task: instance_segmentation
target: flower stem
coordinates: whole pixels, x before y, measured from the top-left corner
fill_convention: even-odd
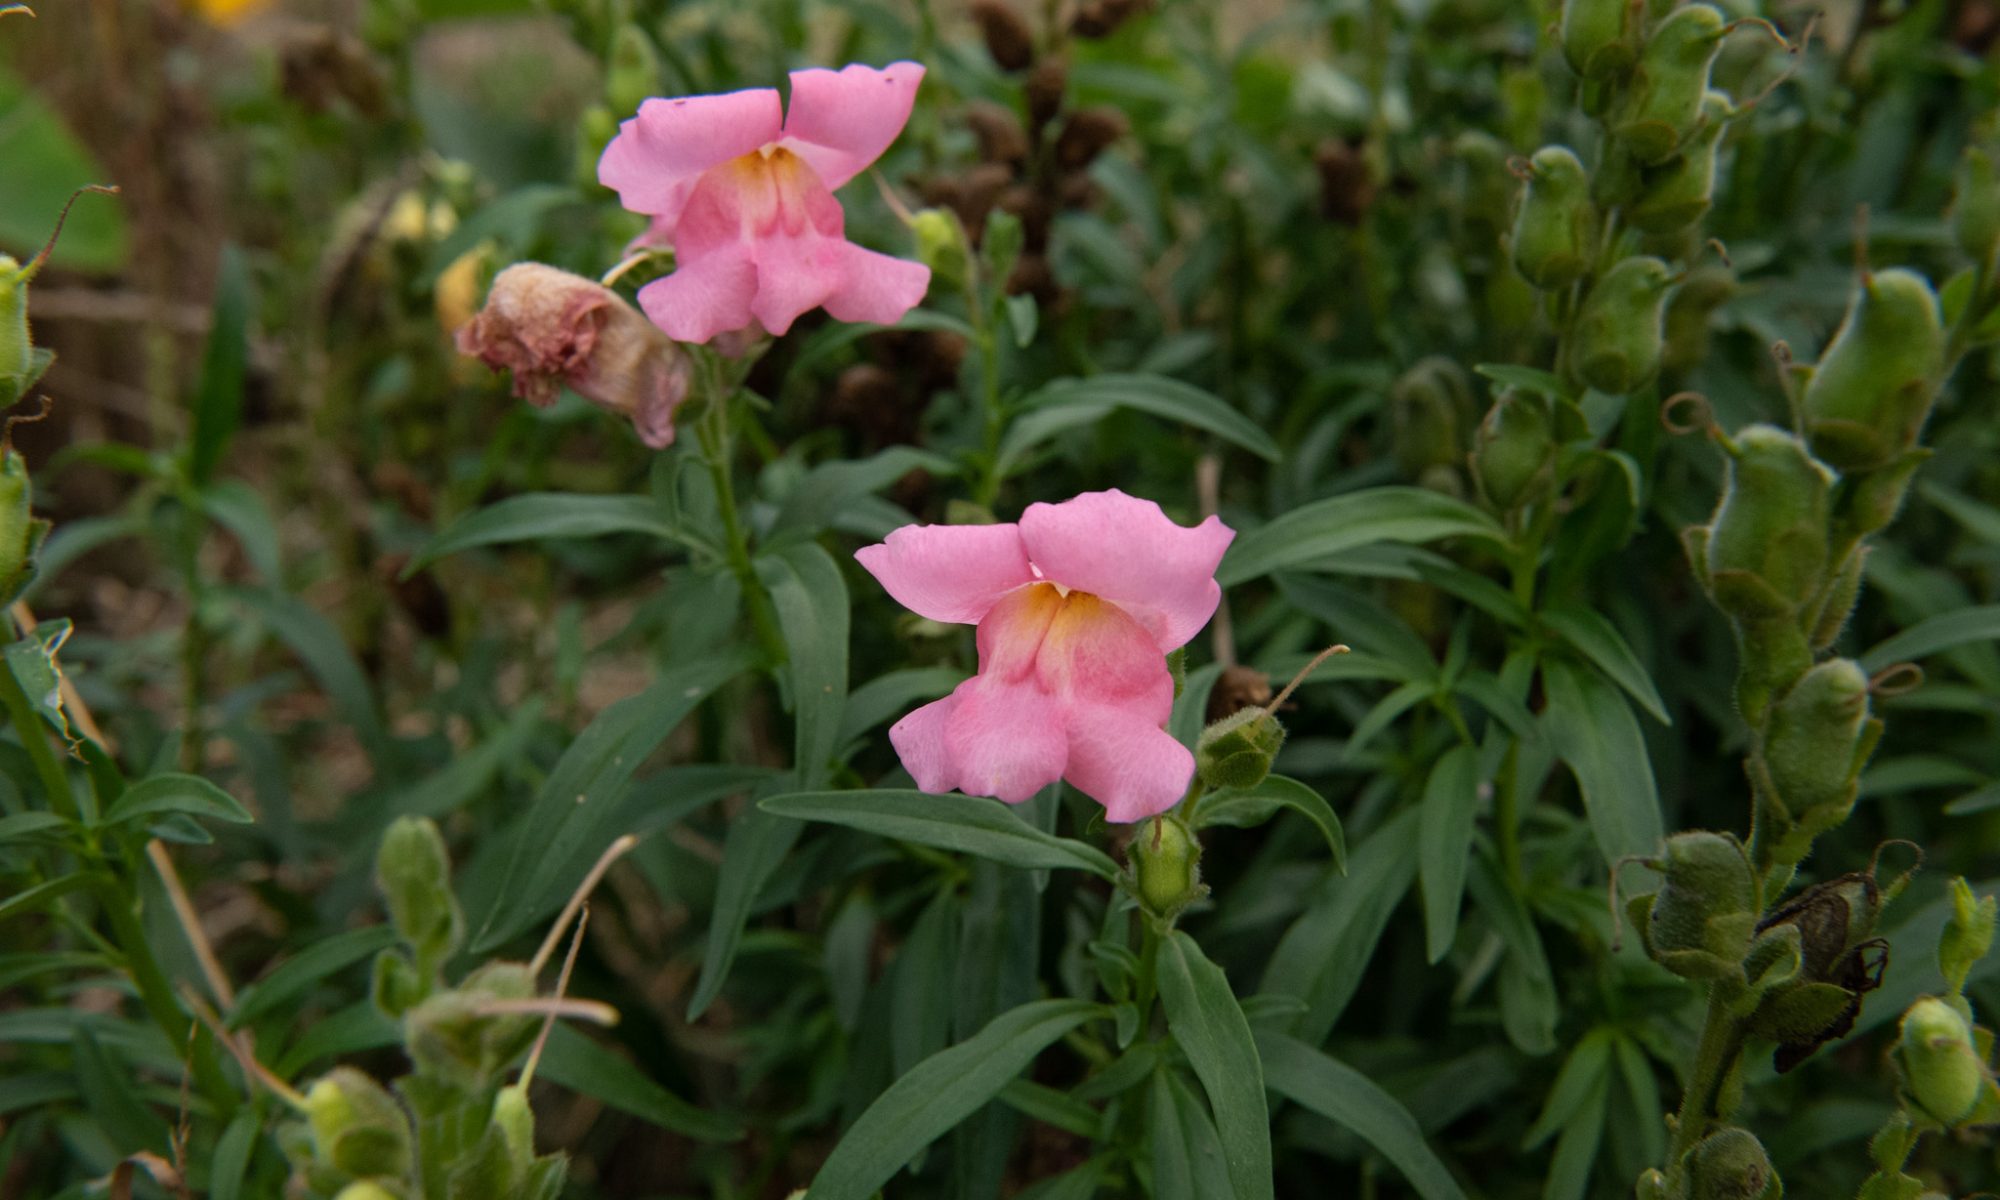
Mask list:
[[[755,635],[771,667],[784,662],[788,657],[769,596],[758,578],[735,499],[732,474],[733,445],[729,425],[729,409],[735,398],[733,386],[721,384],[713,372],[709,380],[716,384],[709,396],[708,410],[697,424],[697,433],[716,494],[729,566],[737,578]]]
[[[1682,1158],[1706,1136],[1708,1123],[1717,1116],[1715,1106],[1722,1084],[1742,1049],[1744,1037],[1736,1019],[1729,1013],[1729,998],[1722,983],[1711,984],[1708,1008],[1685,1093],[1674,1125],[1667,1166],[1670,1189],[1682,1178]]]

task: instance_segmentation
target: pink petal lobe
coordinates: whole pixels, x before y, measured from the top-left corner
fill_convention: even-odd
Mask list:
[[[1032,562],[1052,581],[1114,601],[1132,613],[1151,632],[1163,654],[1184,644],[1208,622],[1221,598],[1213,572],[1235,533],[1213,516],[1194,528],[1177,525],[1153,501],[1135,498],[1116,490],[1083,494],[1059,504],[1034,503],[1027,508],[1019,523]]]
[[[1121,606],[1080,591],[1069,595],[1039,643],[1035,666],[1043,686],[1062,700],[1098,706],[1112,705],[1156,726],[1163,724],[1171,713],[1174,685],[1163,654],[1151,633]],[[981,624],[982,647],[987,625]]]
[[[1069,755],[1065,778],[1104,806],[1108,821],[1127,824],[1169,810],[1182,799],[1194,772],[1193,754],[1154,722],[1116,705],[1072,705],[1065,710]]]
[[[1065,607],[1065,601],[1056,588],[1048,584],[1033,584],[1004,594],[979,623],[976,637],[981,675],[1012,683],[1019,680],[1034,668],[1048,632]]]
[[[842,281],[824,303],[829,314],[839,321],[864,322],[887,325],[898,322],[925,297],[931,277],[930,269],[920,263],[870,251],[851,243],[843,242],[840,248]]]
[[[1003,594],[1035,580],[1016,524],[991,525],[911,525],[891,532],[884,542],[858,550],[856,558],[900,604],[926,618],[946,623],[973,624],[983,619]]]
[[[744,251],[722,248],[703,255],[685,257],[674,272],[643,287],[637,295],[642,311],[668,336],[679,342],[704,343],[717,335],[745,328],[754,320],[751,306],[757,291],[758,276],[755,264]]]
[[[994,796],[1008,803],[1020,803],[1063,776],[1070,738],[1064,728],[1060,706],[1032,681],[1009,683],[981,674],[959,685],[950,698],[955,703],[944,724],[944,746],[958,789],[968,794]]]
[[[636,116],[624,122],[599,161],[599,182],[617,191],[626,209],[656,216],[648,238],[669,236],[699,176],[711,168],[777,140],[782,129],[782,107],[778,91],[766,88],[674,99],[645,100]]]
[[[758,290],[751,309],[771,335],[783,335],[798,316],[822,304],[845,284],[846,251],[853,248],[844,240],[844,215],[838,202],[800,158],[780,149],[769,156],[770,191],[768,207],[757,206],[745,212],[745,229],[753,244],[752,253],[758,268]]]
[[[948,696],[910,712],[891,727],[889,736],[903,764],[921,790],[936,794],[948,792],[956,788],[956,773],[951,765],[945,744],[945,729],[956,703],[954,696]]]
[[[854,63],[837,72],[821,68],[791,72],[791,106],[784,122],[785,143],[810,163],[829,190],[836,189],[867,168],[885,151],[907,124],[925,68],[915,62],[900,61],[880,69]]]

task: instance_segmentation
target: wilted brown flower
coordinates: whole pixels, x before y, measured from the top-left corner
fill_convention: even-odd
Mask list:
[[[565,385],[597,405],[630,418],[642,441],[658,450],[674,441],[673,416],[690,391],[691,367],[683,349],[613,291],[589,279],[538,263],[519,263],[496,276],[484,308],[456,333],[457,349],[482,360],[489,368],[513,372],[513,394],[538,406],[552,405]]]
[[[1056,144],[1056,161],[1064,170],[1078,170],[1087,166],[1106,148],[1129,131],[1129,122],[1121,111],[1107,107],[1092,107],[1073,112],[1064,124]]]

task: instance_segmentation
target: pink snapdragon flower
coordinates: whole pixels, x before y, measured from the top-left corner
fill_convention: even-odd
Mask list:
[[[933,621],[976,624],[980,670],[948,696],[906,715],[889,732],[904,765],[925,792],[958,790],[1018,804],[1060,777],[1100,801],[1112,822],[1132,822],[1165,811],[1181,800],[1195,767],[1191,752],[1163,730],[1173,704],[1173,683],[1164,656],[1189,641],[1213,615],[1221,595],[1213,572],[1235,534],[1212,515],[1193,529],[1177,525],[1154,503],[1113,490],[1028,506],[1018,524],[903,527],[856,556],[898,602]]]
[[[920,301],[929,284],[926,266],[863,249],[844,239],[844,210],[831,193],[866,169],[893,142],[908,120],[925,68],[907,60],[878,69],[860,65],[792,72],[790,112],[785,114],[775,88],[646,101],[608,145],[599,163],[599,181],[617,191],[625,208],[653,216],[645,241],[672,243],[677,270],[639,291],[645,313],[675,340],[699,343],[757,322],[773,335],[783,334],[798,316],[820,305],[839,320],[893,324]]]

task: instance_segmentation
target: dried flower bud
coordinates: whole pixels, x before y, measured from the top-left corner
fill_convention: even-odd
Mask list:
[[[1628,70],[1636,59],[1637,30],[1642,8],[1630,0],[1565,0],[1560,17],[1559,36],[1565,57],[1574,71],[1585,79],[1596,81],[1608,80]]]
[[[1042,130],[1060,112],[1067,87],[1067,63],[1059,57],[1049,57],[1038,62],[1024,85],[1029,117],[1029,128],[1034,131]]]
[[[687,397],[693,372],[681,348],[615,292],[593,281],[542,264],[522,263],[507,267],[494,281],[485,307],[455,335],[459,352],[478,357],[492,369],[513,371],[513,394],[541,407],[553,403],[564,384],[604,409],[629,417],[643,442],[658,450],[674,441],[674,412]]]
[[[1723,14],[1710,5],[1697,3],[1675,9],[1653,31],[1641,52],[1633,82],[1613,121],[1613,133],[1642,165],[1663,163],[1694,133],[1701,123],[1703,100],[1709,89],[1710,74],[1727,28]]]
[[[970,7],[970,14],[977,25],[994,62],[1004,70],[1015,71],[1028,67],[1035,59],[1033,32],[1027,22],[1012,5],[1004,0],[976,0]]]
[[[1887,960],[1887,944],[1873,937],[1883,901],[1881,890],[1869,874],[1850,874],[1817,884],[1794,897],[1758,925],[1759,938],[1789,926],[1797,930],[1800,948],[1800,968],[1789,982],[1766,993],[1745,1023],[1751,1033],[1781,1043],[1773,1059],[1779,1072],[1789,1071],[1827,1042],[1845,1036],[1852,1028],[1865,995],[1880,987]]]
[[[1732,836],[1704,831],[1689,831],[1668,838],[1665,854],[1656,867],[1663,875],[1663,883],[1646,912],[1644,932],[1648,952],[1660,964],[1676,974],[1689,979],[1716,979],[1740,975],[1758,917],[1755,875],[1744,849]]]
[[[1269,674],[1245,666],[1231,665],[1222,671],[1210,694],[1205,715],[1206,721],[1213,723],[1247,708],[1261,708],[1270,703],[1273,697]]]
[[[1951,214],[1953,232],[1961,250],[1975,261],[1992,265],[2000,245],[2000,182],[1992,156],[1979,147],[1967,147],[1957,168]]]
[[[1910,1006],[1901,1021],[1898,1053],[1909,1095],[1931,1116],[1949,1128],[1971,1113],[1987,1077],[1983,1063],[1976,1051],[1967,1021],[1950,1003],[1934,997],[1924,997]]]
[[[1638,229],[1654,235],[1674,234],[1695,224],[1712,206],[1718,149],[1733,109],[1727,96],[1711,90],[1704,99],[1702,123],[1677,154],[1662,165],[1642,172],[1642,189],[1626,211],[1630,222]]]
[[[1658,258],[1639,256],[1621,260],[1596,281],[1581,308],[1574,327],[1573,364],[1580,379],[1603,392],[1625,395],[1645,384],[1657,373],[1663,352],[1665,303],[1675,280],[1666,264]]]
[[[1761,755],[1772,844],[1771,859],[1780,864],[1797,863],[1808,853],[1814,837],[1846,820],[1856,797],[1859,774],[1880,735],[1881,724],[1870,716],[1867,678],[1856,662],[1834,658],[1811,668],[1773,706]]]
[[[1199,737],[1195,754],[1198,776],[1211,789],[1256,787],[1267,776],[1285,737],[1284,726],[1261,708],[1244,708],[1209,725]]]
[[[1938,300],[1927,279],[1913,271],[1899,268],[1864,275],[1844,319],[1805,387],[1802,404],[1805,428],[1816,454],[1839,471],[1865,471],[1884,467],[1914,448],[1935,396],[1936,379],[1942,363],[1944,340]]]
[[[1553,481],[1555,452],[1553,421],[1546,400],[1535,394],[1509,389],[1500,393],[1476,433],[1472,464],[1480,486],[1489,501],[1502,510],[1510,510],[1539,497]]]
[[[1568,286],[1587,271],[1596,250],[1597,213],[1590,196],[1590,178],[1578,157],[1565,146],[1551,145],[1538,150],[1528,161],[1526,184],[1512,231],[1511,244],[1513,260],[1521,274],[1539,287],[1553,289]]]
[[[320,1161],[348,1175],[402,1177],[408,1173],[412,1160],[412,1138],[407,1116],[391,1094],[372,1078],[355,1068],[337,1067],[312,1085],[305,1096],[305,1114],[312,1134],[315,1154]]]
[[[1200,880],[1199,862],[1202,849],[1200,842],[1176,817],[1162,815],[1139,827],[1128,846],[1142,904],[1149,913],[1162,920],[1171,920],[1206,891]]]
[[[1321,140],[1315,151],[1314,160],[1320,183],[1320,211],[1325,219],[1350,228],[1359,227],[1374,202],[1377,189],[1363,144],[1359,139],[1329,139]]]
[[[1027,133],[1015,112],[1008,107],[988,101],[975,101],[968,106],[965,116],[966,124],[978,141],[980,158],[985,162],[1017,167],[1028,159],[1031,149]]]
[[[1692,1200],[1775,1200],[1782,1195],[1782,1185],[1761,1142],[1747,1129],[1728,1127],[1716,1131],[1702,1140],[1691,1154]]]
[[[1099,106],[1075,111],[1066,119],[1056,142],[1055,155],[1058,166],[1064,171],[1078,171],[1089,165],[1105,149],[1129,131],[1130,125],[1124,113],[1114,108]]]

